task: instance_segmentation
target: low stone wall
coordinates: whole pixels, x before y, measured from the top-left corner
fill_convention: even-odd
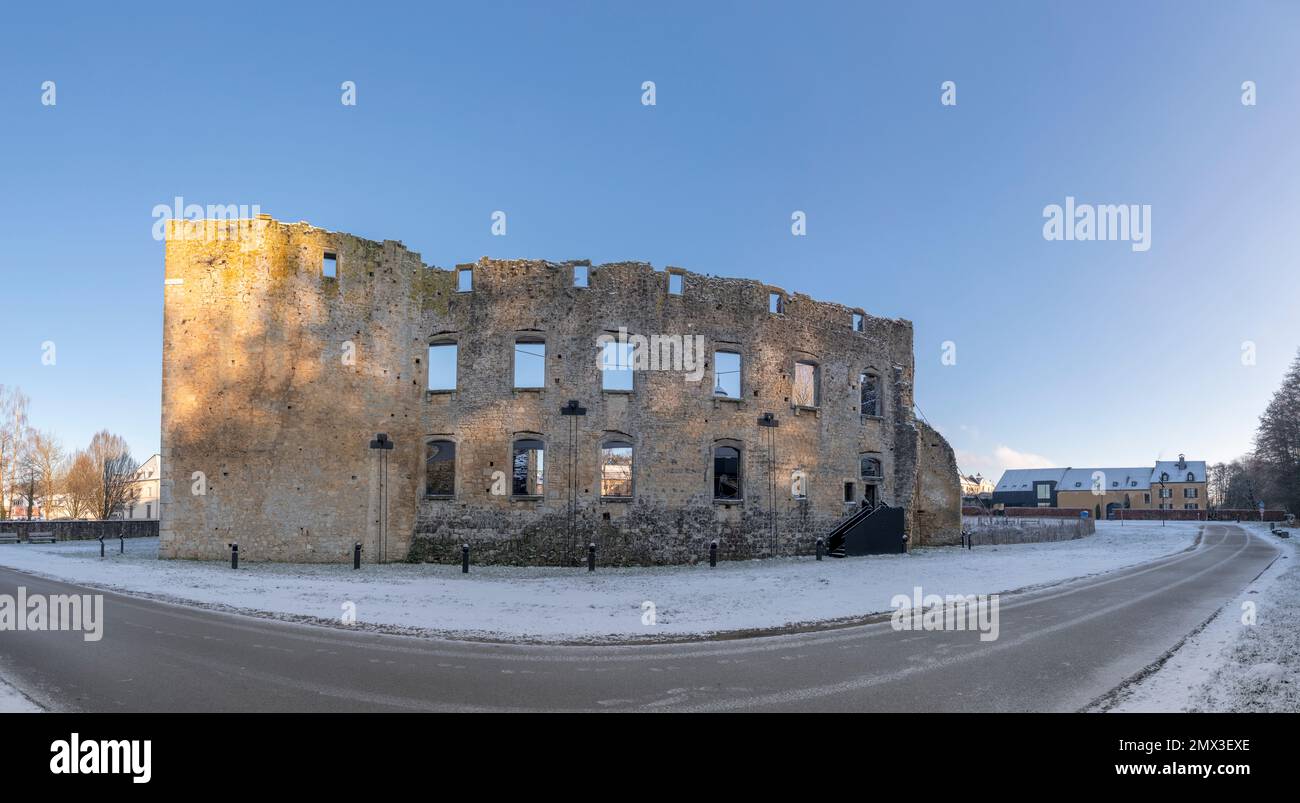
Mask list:
[[[1006,507],[998,514],[1007,518],[1078,518],[1085,508],[1059,507]],[[962,511],[963,516],[980,515],[988,515],[990,511],[974,506],[963,506]],[[1089,516],[1093,513],[1089,511]]]
[[[1012,518],[1077,518],[1087,509],[1068,507],[1038,508],[1025,507],[1021,508],[1009,508],[1003,510],[1005,517]],[[1091,517],[1093,511],[1087,511]]]
[[[588,544],[596,543],[598,565],[611,566],[688,564],[708,560],[710,541],[717,539],[719,560],[732,560],[815,554],[817,537],[823,537],[839,520],[813,515],[804,505],[778,511],[775,543],[769,536],[769,515],[765,507],[737,505],[722,513],[713,505],[696,505],[674,510],[640,499],[622,506],[617,523],[596,517],[600,510],[580,509],[573,524],[573,538],[568,536],[568,518],[563,512],[536,517],[465,508],[441,510],[437,516],[424,516],[417,527],[408,558],[411,562],[460,563],[462,544],[469,544],[473,564],[585,566]]]
[[[1124,509],[1115,511],[1115,520],[1140,521],[1162,520],[1175,521],[1202,521],[1207,519],[1207,510],[1185,510],[1181,509],[1173,510],[1145,509]],[[1258,515],[1256,511],[1254,520],[1258,520]]]
[[[157,537],[159,533],[159,522],[155,520],[65,520],[41,521],[25,520],[0,521],[0,533],[17,533],[22,541],[26,541],[30,533],[52,533],[58,541],[99,539],[102,535],[105,539],[127,538]]]
[[[1286,511],[1280,510],[1265,510],[1261,520],[1261,513],[1256,509],[1219,509],[1209,512],[1209,520],[1222,521],[1253,521],[1280,522],[1285,520]]]
[[[1115,519],[1136,520],[1178,520],[1261,521],[1259,510],[1251,509],[1185,510],[1181,509],[1169,510],[1129,508],[1115,511]],[[1004,509],[1003,514],[1006,518],[1078,517],[1085,508],[1055,508],[1009,507]],[[1281,510],[1265,510],[1262,521],[1283,521],[1287,513]],[[966,506],[962,507],[962,515],[967,516],[987,515],[988,511],[976,506]]]
[[[967,536],[973,546],[1031,543],[1041,543],[1073,540],[1095,534],[1095,520],[1077,518],[1073,520],[1057,517],[1050,517],[1045,520],[1031,520],[1023,518],[1012,520],[1001,517],[984,516],[977,520],[966,522]]]

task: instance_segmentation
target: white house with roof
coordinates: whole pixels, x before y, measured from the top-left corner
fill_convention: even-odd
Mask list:
[[[154,454],[138,467],[131,481],[134,488],[133,498],[127,502],[122,511],[122,517],[126,519],[159,519],[160,478],[160,455]]]

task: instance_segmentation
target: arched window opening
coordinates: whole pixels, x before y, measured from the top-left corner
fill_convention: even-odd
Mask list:
[[[512,495],[528,497],[533,496],[542,496],[544,492],[544,443],[536,439],[519,439],[514,442],[512,457]]]
[[[860,377],[860,413],[864,416],[880,416],[880,382],[877,374],[870,372],[865,372]]]
[[[633,468],[633,451],[632,444],[624,441],[609,441],[602,446],[601,467],[601,496],[605,498],[631,498],[633,494],[632,488]]]
[[[719,445],[713,449],[713,473],[714,498],[718,500],[739,500],[741,496],[741,451],[735,447]]]
[[[455,474],[456,444],[448,440],[431,440],[426,445],[426,481],[425,496],[440,497],[455,496]]]

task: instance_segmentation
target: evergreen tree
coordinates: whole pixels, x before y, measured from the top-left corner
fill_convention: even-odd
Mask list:
[[[1300,355],[1299,353],[1261,417],[1256,436],[1254,456],[1260,466],[1262,494],[1270,507],[1280,505],[1292,512],[1300,512]]]

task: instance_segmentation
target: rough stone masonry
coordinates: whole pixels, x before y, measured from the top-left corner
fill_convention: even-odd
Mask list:
[[[166,245],[162,423],[161,556],[220,560],[236,542],[243,560],[344,562],[360,542],[364,561],[459,561],[462,543],[470,545],[476,563],[574,565],[594,542],[602,565],[683,563],[706,559],[715,538],[722,560],[811,553],[817,539],[866,500],[902,506],[912,544],[949,543],[960,537],[960,492],[953,452],[941,435],[913,416],[913,327],[753,281],[655,269],[648,264],[483,260],[448,270],[426,265],[398,241],[379,242],[262,216],[244,221],[172,221]],[[705,369],[694,381],[681,370],[632,371],[631,389],[603,388],[602,343],[620,331],[703,337]],[[429,348],[455,344],[454,390],[429,390]],[[542,387],[515,388],[514,363],[521,344],[545,355]],[[718,394],[717,351],[739,356],[739,393]],[[386,433],[394,449],[371,448],[377,433]],[[574,399],[585,415],[560,413]],[[769,412],[778,426],[758,425]]]

